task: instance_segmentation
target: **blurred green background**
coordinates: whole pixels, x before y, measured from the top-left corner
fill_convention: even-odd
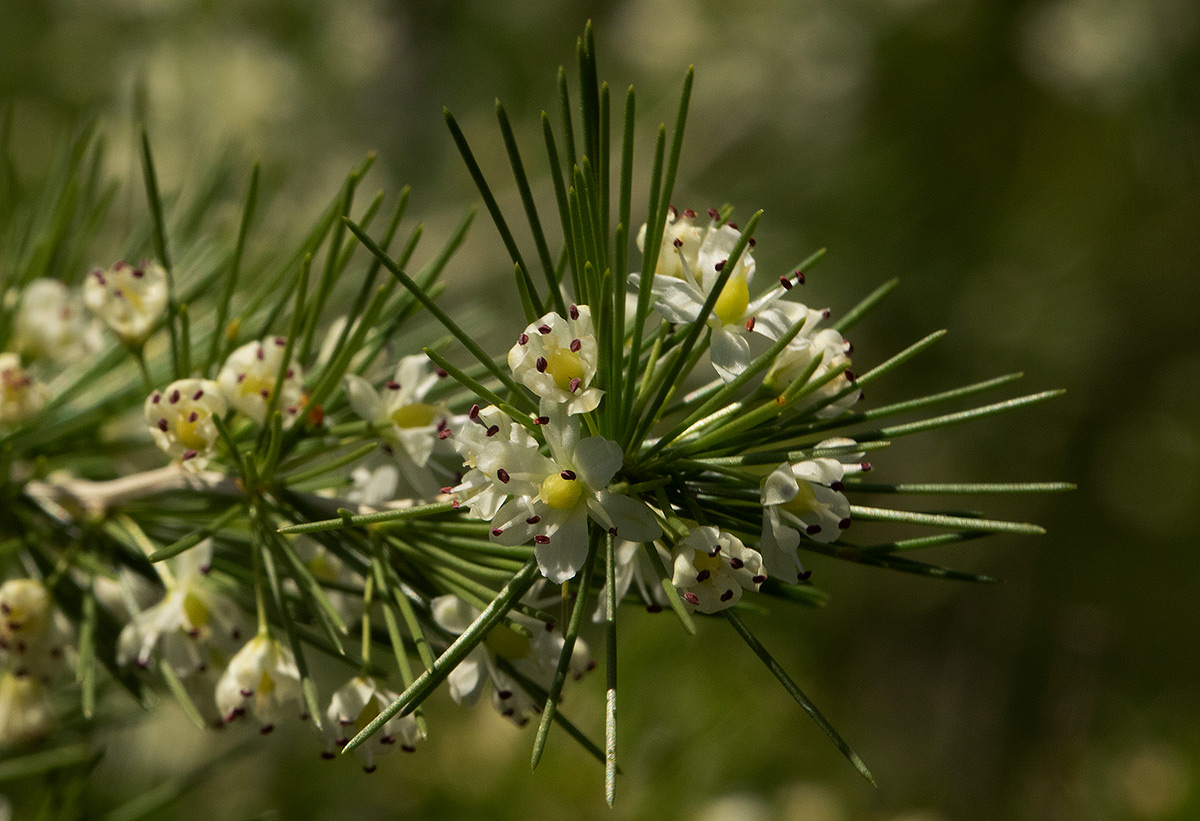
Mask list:
[[[563,736],[555,736],[537,773],[527,771],[532,731],[516,732],[485,705],[467,712],[435,697],[429,739],[414,756],[388,760],[370,777],[348,762],[322,763],[305,728],[253,742],[249,754],[221,753],[245,739],[228,732],[203,740],[173,713],[114,735],[86,799],[97,814],[214,755],[221,764],[164,817],[451,818],[930,819],[1200,818],[1200,539],[1200,104],[1200,7],[1190,0],[814,0],[744,3],[385,2],[381,0],[5,0],[0,5],[0,99],[14,103],[16,153],[34,170],[83,115],[98,115],[131,210],[141,207],[134,137],[143,112],[152,133],[164,187],[188,187],[224,151],[246,168],[257,157],[283,199],[270,210],[276,225],[304,225],[368,150],[380,152],[370,183],[392,192],[411,182],[414,213],[437,243],[476,195],[441,121],[441,105],[454,110],[507,206],[516,206],[493,121],[493,98],[505,101],[535,178],[545,182],[537,114],[555,103],[555,68],[571,64],[583,21],[594,19],[603,74],[620,93],[630,82],[640,90],[639,187],[657,123],[672,119],[679,82],[689,63],[698,73],[675,202],[685,208],[733,203],[740,217],[765,208],[756,255],[761,272],[784,272],[818,246],[830,253],[810,275],[804,300],[842,312],[886,278],[901,277],[901,289],[851,335],[860,371],[931,331],[949,327],[947,340],[867,397],[889,401],[1023,369],[1025,392],[1065,386],[1065,397],[1032,410],[898,444],[875,460],[881,481],[1071,480],[1080,488],[1072,494],[989,502],[989,512],[1047,525],[1045,538],[995,538],[928,557],[1001,577],[1002,585],[966,586],[813,559],[814,581],[835,597],[825,611],[779,609],[750,623],[873,769],[880,786],[865,785],[724,624],[715,620],[688,640],[671,620],[633,612],[622,624],[621,778],[616,810],[603,808],[601,769]],[[482,216],[450,270],[451,295],[477,293],[480,280],[511,273],[495,231]],[[602,676],[568,692],[566,708],[584,727],[602,733]],[[20,812],[23,787],[3,784]]]

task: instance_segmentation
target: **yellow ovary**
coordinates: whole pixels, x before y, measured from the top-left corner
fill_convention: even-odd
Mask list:
[[[269,695],[275,688],[275,683],[266,670],[264,670],[261,677],[257,690],[257,694],[262,695]]]
[[[780,505],[781,509],[799,516],[809,513],[818,511],[820,506],[811,485],[805,481],[799,481],[797,496],[789,502]]]
[[[547,364],[546,372],[552,376],[558,389],[568,390],[572,380],[583,378],[583,364],[579,355],[569,349],[555,348],[549,350],[546,357]]]
[[[207,449],[209,445],[208,439],[200,432],[200,426],[207,414],[201,411],[192,411],[180,409],[175,428],[176,439],[187,449],[199,451]],[[189,418],[193,412],[197,414],[195,421],[190,421]]]
[[[416,428],[429,426],[437,414],[437,408],[432,405],[420,403],[412,403],[399,407],[391,413],[391,422],[401,428]]]
[[[209,621],[210,613],[209,609],[203,600],[192,593],[188,591],[183,598],[182,608],[190,624],[194,628],[201,628],[207,626]]]
[[[512,660],[529,657],[531,648],[529,639],[517,633],[502,623],[492,629],[485,640],[488,649],[497,655]]]
[[[268,392],[274,387],[274,381],[248,372],[239,383],[239,391],[241,395],[246,396],[252,394],[261,394],[264,390]]]
[[[718,319],[725,325],[739,323],[744,316],[749,304],[749,292],[745,274],[735,274],[725,285],[714,306],[714,312]]]
[[[578,479],[565,479],[559,474],[551,474],[542,483],[539,496],[549,506],[556,509],[570,509],[577,504],[582,494],[582,485]]]
[[[710,578],[714,577],[725,559],[719,554],[711,556],[707,553],[701,550],[695,552],[692,562],[698,573],[705,571],[710,572]]]

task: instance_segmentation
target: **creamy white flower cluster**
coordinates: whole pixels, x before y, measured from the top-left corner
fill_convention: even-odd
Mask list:
[[[497,712],[518,726],[524,726],[543,706],[499,666],[501,659],[509,663],[516,672],[546,690],[550,687],[564,644],[562,633],[553,625],[541,623],[513,610],[508,617],[531,630],[531,639],[504,625],[499,625],[490,632],[484,643],[479,645],[450,673],[447,682],[455,703],[474,705],[490,681],[492,703]],[[455,595],[444,595],[431,600],[431,611],[436,624],[449,635],[456,636],[464,632],[480,614],[478,610]],[[595,667],[586,643],[577,637],[568,666],[571,677],[578,680]],[[525,596],[526,603],[536,606],[553,606],[554,596],[544,596],[538,586]]]
[[[57,722],[49,688],[68,668],[66,656],[72,640],[71,628],[65,617],[55,606],[49,590],[40,580],[23,578],[6,580],[0,587],[0,748],[34,741],[47,735]]]
[[[751,241],[738,259],[708,317],[699,316],[741,235],[734,223],[722,222],[716,210],[709,210],[707,224],[697,225],[697,213],[689,209],[681,213],[671,208],[665,222],[662,242],[651,284],[655,310],[666,321],[679,324],[705,321],[712,330],[709,358],[722,381],[730,382],[743,372],[753,359],[750,336],[755,333],[770,341],[777,340],[795,324],[802,322],[800,331],[777,358],[764,379],[764,385],[780,394],[819,356],[821,362],[809,380],[818,381],[834,371],[844,372],[849,363],[850,346],[835,329],[818,330],[817,325],[829,316],[828,310],[815,310],[783,298],[805,279],[800,270],[780,277],[777,285],[752,300],[749,290],[756,270]],[[847,374],[833,378],[814,393],[817,398],[830,400],[819,413],[824,417],[837,416],[859,399],[859,391],[849,391],[833,402],[833,398],[849,385]],[[643,225],[638,236],[638,248],[644,251],[647,226]],[[630,282],[635,288],[640,282],[640,275],[631,275]]]

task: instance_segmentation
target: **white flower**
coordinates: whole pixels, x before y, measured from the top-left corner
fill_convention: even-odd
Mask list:
[[[47,396],[46,387],[36,380],[21,367],[19,355],[10,352],[0,353],[0,427],[15,427],[34,415],[44,406]]]
[[[743,589],[756,590],[767,578],[762,572],[762,558],[758,552],[745,546],[736,536],[711,526],[696,526],[676,548],[672,582],[679,591],[689,612],[695,610],[705,613],[713,613],[735,605],[740,599]]]
[[[763,528],[759,547],[768,573],[782,580],[806,580],[810,574],[804,570],[797,553],[802,533],[809,539],[821,543],[831,543],[851,524],[849,502],[842,492],[842,479],[846,473],[861,470],[860,464],[845,464],[837,459],[822,457],[802,461],[791,465],[785,463],[776,468],[761,482],[760,495],[763,511]],[[854,445],[851,439],[837,438],[822,441],[817,448]],[[851,463],[862,456],[859,452],[842,457]]]
[[[188,470],[199,471],[207,464],[219,435],[213,419],[226,414],[227,406],[216,381],[198,379],[176,380],[161,391],[154,391],[144,403],[144,418],[157,445],[170,456],[180,459]]]
[[[230,354],[219,373],[217,381],[222,395],[231,406],[261,424],[265,421],[267,406],[272,391],[276,389],[276,382],[287,341],[285,337],[269,337],[264,340],[243,345]],[[299,365],[294,359],[286,369],[277,408],[282,413],[285,426],[295,421],[303,399],[303,374]]]
[[[448,415],[443,403],[432,404],[424,401],[426,395],[440,377],[430,371],[430,362],[423,354],[402,358],[393,379],[388,381],[382,396],[365,378],[352,374],[345,375],[349,403],[359,417],[383,429],[383,434],[390,442],[398,466],[419,497],[432,497],[440,490],[428,466],[430,457],[439,441],[448,437]]]
[[[48,735],[56,723],[52,702],[44,684],[36,678],[6,671],[0,678],[0,748],[30,743]]]
[[[547,403],[565,404],[569,415],[591,411],[598,406],[604,392],[590,386],[596,372],[598,345],[592,329],[589,307],[572,305],[567,320],[552,311],[528,326],[508,353],[508,364],[515,377]]]
[[[20,304],[14,318],[13,335],[14,347],[28,356],[64,362],[79,358],[98,349],[101,344],[99,325],[86,320],[80,295],[69,288],[61,281],[38,277],[27,284],[21,293]]]
[[[785,293],[793,287],[790,277],[781,277],[779,285],[752,301],[749,288],[757,267],[748,247],[739,256],[736,267],[729,275],[708,317],[700,317],[704,304],[722,272],[740,235],[733,226],[717,224],[714,211],[713,222],[701,236],[699,245],[693,254],[688,243],[695,240],[691,231],[672,239],[672,254],[663,253],[674,259],[663,274],[664,263],[661,255],[651,287],[656,298],[655,309],[670,323],[687,323],[705,321],[711,327],[710,356],[713,366],[723,381],[730,382],[746,369],[752,358],[747,334],[757,333],[771,340],[777,339],[798,321],[811,322],[812,313],[802,305],[780,302]],[[677,222],[669,217],[664,239],[678,233]],[[629,280],[636,285],[640,275],[632,275]],[[679,222],[690,219],[687,212]]]
[[[649,507],[640,500],[608,491],[608,485],[622,465],[623,454],[618,444],[599,436],[580,439],[580,422],[556,405],[542,426],[552,456],[542,455],[531,436],[516,442],[498,435],[468,458],[478,472],[467,476],[454,492],[464,492],[464,504],[475,505],[477,499],[488,508],[496,499],[511,495],[492,515],[492,540],[504,545],[535,544],[535,552],[542,574],[559,584],[575,576],[585,560],[588,548],[588,520],[590,516],[604,530],[632,541],[652,541],[662,533]],[[490,494],[482,485],[484,477],[492,485]]]
[[[323,731],[330,746],[322,756],[329,758],[335,757],[332,747],[343,747],[399,696],[385,687],[374,678],[367,676],[360,676],[352,679],[334,693],[326,713]],[[392,753],[397,746],[407,752],[413,752],[417,743],[425,737],[412,714],[401,717],[395,716],[384,723],[380,730],[364,743],[355,748],[355,753],[363,759],[363,768],[367,773],[375,770],[374,756]]]
[[[648,611],[657,612],[669,603],[659,581],[659,577],[650,562],[641,543],[622,541],[616,545],[615,554],[615,597],[618,607],[634,584]],[[593,622],[599,623],[605,620],[607,613],[607,583],[600,588],[596,609],[593,614]],[[666,563],[671,562],[670,555],[657,543],[651,543],[651,549],[657,550]]]
[[[160,263],[143,261],[139,267],[120,260],[107,270],[94,268],[85,280],[83,291],[85,304],[112,332],[128,345],[140,345],[150,334],[154,325],[163,314],[168,298],[167,275]]]
[[[764,377],[764,385],[777,394],[782,393],[808,368],[817,356],[824,357],[808,380],[816,381],[826,376],[833,370],[844,371],[850,363],[849,357],[852,347],[835,328],[824,329],[809,336],[807,326],[776,358]],[[843,373],[829,381],[812,393],[813,398],[827,403],[816,413],[819,418],[835,418],[861,399],[861,391],[853,390],[832,402],[833,397],[849,386],[852,378],[848,373]]]
[[[518,672],[543,688],[550,688],[564,644],[562,633],[514,611],[509,617],[531,628],[534,635],[532,640],[499,623],[482,642],[449,674],[447,680],[451,696],[458,703],[473,704],[482,693],[488,680],[492,682],[492,702],[498,712],[521,727],[543,707],[510,677],[497,668],[495,657],[499,656],[509,661]],[[431,600],[431,611],[436,624],[448,633],[459,635],[480,615],[479,611],[455,595],[444,595]],[[577,637],[569,664],[570,674],[577,680],[594,668],[586,643]],[[524,598],[531,604],[548,604],[552,602],[539,602],[536,588]]]
[[[712,233],[732,233],[734,242],[738,236],[736,229],[720,222],[718,213],[709,211],[710,221],[704,228],[695,224],[697,213],[689,208],[681,214],[671,205],[666,219],[655,274],[676,279],[692,278],[699,283],[701,249],[707,236]],[[648,226],[643,223],[637,238],[637,248],[645,254],[645,240]]]
[[[66,667],[64,655],[71,638],[70,626],[63,615],[55,608],[50,593],[40,580],[22,578],[5,581],[0,587],[0,646],[7,664],[16,675],[36,677],[47,682]]]
[[[215,696],[218,709],[226,724],[252,711],[262,725],[262,733],[270,732],[276,724],[288,717],[301,715],[302,690],[299,672],[291,650],[276,639],[260,633],[243,646],[232,659],[217,684]]]
[[[211,664],[216,649],[218,658],[232,651],[241,634],[242,614],[236,603],[219,591],[208,575],[212,552],[212,540],[207,538],[172,561],[170,570],[157,565],[164,578],[166,593],[160,601],[135,615],[122,631],[118,641],[117,662],[124,665],[132,661],[143,667],[148,667],[156,650],[182,679],[203,671]]]

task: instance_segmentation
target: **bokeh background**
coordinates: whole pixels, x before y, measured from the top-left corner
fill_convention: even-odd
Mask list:
[[[219,155],[241,169],[260,158],[276,199],[267,225],[302,227],[367,151],[379,151],[369,183],[392,193],[411,182],[414,214],[440,239],[476,195],[442,124],[441,106],[454,110],[506,204],[515,204],[493,122],[493,98],[505,101],[535,179],[545,182],[537,115],[555,104],[555,68],[571,64],[583,21],[594,20],[603,74],[620,94],[630,82],[640,91],[639,186],[657,123],[671,120],[683,70],[695,63],[696,85],[675,202],[698,208],[730,202],[741,216],[765,208],[756,257],[763,272],[784,271],[819,246],[830,253],[810,274],[805,301],[843,311],[882,281],[898,275],[902,287],[852,335],[860,370],[937,328],[951,329],[943,344],[870,392],[888,401],[1022,369],[1026,392],[1065,386],[1066,396],[1036,409],[898,444],[875,461],[882,481],[1066,480],[1080,485],[1074,494],[991,502],[989,511],[1047,525],[1049,536],[970,543],[929,557],[1000,577],[1002,584],[975,587],[814,560],[814,581],[834,595],[826,610],[779,609],[750,623],[874,770],[880,786],[864,784],[721,621],[689,640],[670,619],[632,613],[622,624],[621,780],[616,810],[603,808],[600,767],[561,735],[530,776],[531,731],[517,732],[485,706],[467,712],[434,698],[430,738],[414,756],[388,760],[370,777],[348,762],[324,763],[303,727],[237,748],[246,737],[201,739],[167,705],[156,721],[114,732],[85,800],[96,816],[204,762],[216,762],[162,818],[496,818],[885,819],[1200,818],[1200,321],[1200,8],[1190,0],[805,0],[680,4],[663,0],[392,3],[372,0],[5,0],[0,4],[0,95],[15,111],[14,151],[32,174],[83,117],[97,116],[130,210],[142,207],[134,138],[139,120],[149,123],[165,189],[187,189]],[[452,298],[511,272],[495,231],[482,217],[449,272]],[[584,726],[602,733],[600,676],[571,691],[566,707]],[[19,811],[27,785],[3,785]]]

